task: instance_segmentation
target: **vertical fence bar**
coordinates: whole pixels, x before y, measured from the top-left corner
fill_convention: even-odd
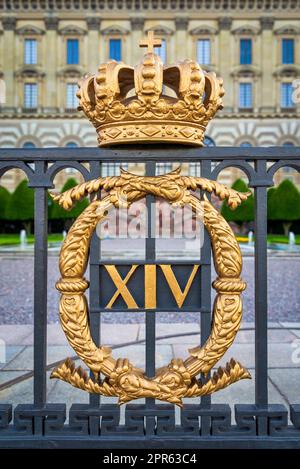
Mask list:
[[[267,188],[259,186],[255,188],[255,248],[255,399],[256,405],[265,406],[268,404],[268,340],[267,293]],[[266,174],[266,161],[262,160],[255,161],[255,169],[261,178]]]
[[[156,337],[156,312],[154,311],[146,312],[145,325],[146,368],[146,375],[152,378],[155,374],[155,353],[156,345],[155,341]],[[155,233],[153,233],[152,224],[155,226],[155,212],[152,213],[152,207],[155,202],[154,196],[148,196],[146,198],[147,216],[148,214],[147,222],[148,220],[146,244],[146,261],[148,262],[155,261],[156,256],[155,247]],[[149,415],[146,419],[146,434],[152,434],[155,424],[155,417]],[[146,176],[155,176],[156,168],[155,162],[146,162]],[[155,405],[155,400],[151,398],[146,398],[146,409],[153,408]],[[154,216],[154,220],[152,220],[152,216]]]
[[[89,289],[90,293],[90,328],[92,337],[96,345],[100,346],[101,322],[101,313],[97,312],[93,312],[93,309],[97,309],[99,305],[100,291],[100,275],[99,262],[101,243],[100,239],[95,232],[92,238],[90,246],[90,285]],[[90,173],[91,179],[95,179],[101,176],[101,163],[94,161],[90,163]],[[89,394],[89,402],[91,407],[98,407],[100,404],[100,395],[96,394]]]
[[[48,236],[48,196],[46,187],[36,187],[34,190],[34,233],[35,237],[34,252],[34,405],[39,407],[45,405],[47,396],[46,372],[47,356],[47,294]],[[45,172],[46,164],[38,161],[35,165],[35,173],[42,176]]]
[[[204,263],[201,267],[200,275],[201,289],[201,305],[203,309],[200,317],[201,325],[201,346],[205,343],[210,334],[211,326],[211,247],[209,234],[205,228],[204,230],[204,235],[203,246],[201,250],[201,259]],[[203,160],[201,163],[201,177],[210,178],[211,176],[211,160]],[[210,433],[210,417],[201,417],[201,435],[206,435]],[[201,396],[201,406],[208,407],[211,405],[211,395]]]

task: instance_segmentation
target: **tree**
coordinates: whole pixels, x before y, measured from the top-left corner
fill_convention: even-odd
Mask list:
[[[75,206],[69,211],[63,209],[58,203],[54,203],[52,207],[50,215],[51,219],[73,219],[78,217],[86,207],[88,205],[88,201],[86,198],[81,201],[77,202]],[[66,191],[79,184],[74,178],[69,178],[65,183],[61,191],[61,193]]]
[[[284,179],[277,188],[273,188],[268,191],[268,219],[274,221],[278,221],[282,222],[285,236],[288,236],[289,231],[293,222],[300,219],[300,193],[296,186],[289,179]]]
[[[28,188],[27,180],[22,180],[11,196],[8,203],[7,208],[6,216],[8,220],[17,221],[22,221],[27,234],[30,234],[31,230],[31,223],[34,218],[34,191],[30,188]]]
[[[6,220],[7,218],[7,214],[6,216],[8,204],[11,196],[10,192],[5,188],[1,186],[0,187],[0,220]]]
[[[231,210],[226,201],[222,203],[221,212],[222,216],[228,221],[234,222],[239,225],[241,229],[242,229],[245,222],[250,222],[254,220],[254,198],[252,193],[246,200],[242,202],[240,206],[238,206],[235,210]],[[233,189],[240,192],[249,192],[249,188],[245,182],[241,179],[237,179],[232,186]]]
[[[276,190],[276,188],[274,187],[272,187],[268,190],[267,195],[268,211],[269,214],[269,206],[271,198],[275,192]]]
[[[274,187],[272,187],[268,189],[267,194],[267,212],[268,228],[268,232],[273,233],[274,226],[274,223],[270,223],[270,214],[269,216],[270,208],[270,201],[272,196],[276,190],[276,188]],[[276,232],[276,227],[275,230]]]

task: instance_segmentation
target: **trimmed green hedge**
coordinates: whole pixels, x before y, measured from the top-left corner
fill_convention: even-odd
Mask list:
[[[7,209],[7,207],[9,203],[11,195],[9,191],[5,188],[1,186],[0,187],[0,220],[6,220],[7,218],[7,213],[6,215]]]
[[[300,193],[296,186],[289,180],[287,179],[282,181],[278,187],[269,189],[268,194],[268,220],[273,221],[278,221],[282,222],[285,235],[287,235],[294,221],[300,220]]]
[[[248,198],[248,199],[242,202],[240,206],[238,206],[235,210],[231,210],[226,201],[223,202],[221,209],[221,214],[227,221],[231,221],[236,223],[241,226],[246,222],[250,222],[254,220],[254,198],[252,193]],[[232,186],[232,188],[240,192],[249,192],[249,188],[245,182],[241,179],[237,179]]]
[[[294,221],[300,219],[300,193],[296,186],[290,180],[286,179],[276,188],[271,188],[268,192],[268,220],[290,221]]]
[[[81,201],[77,202],[75,206],[69,211],[63,209],[59,204],[54,202],[52,206],[51,210],[49,214],[49,219],[73,219],[79,216],[82,212],[88,205],[88,199],[85,198]],[[79,184],[74,178],[69,178],[66,182],[62,188],[61,193],[66,191]]]
[[[293,222],[300,220],[300,192],[291,180],[284,179],[277,188],[273,187],[269,189],[267,194],[268,204],[268,221],[274,221],[281,222],[283,225],[285,235],[287,236]],[[234,222],[241,226],[246,222],[254,221],[254,197],[253,194],[245,201],[235,210],[231,210],[228,206],[226,201],[222,203],[221,212],[225,219],[230,222]],[[243,180],[239,179],[233,183],[232,188],[240,192],[247,192],[249,189],[246,183]]]
[[[33,189],[29,188],[28,189],[27,180],[22,180],[19,184],[15,190],[12,194],[10,198],[7,206],[6,215],[7,219],[15,221],[17,220],[24,221],[33,220],[34,216],[34,193]]]

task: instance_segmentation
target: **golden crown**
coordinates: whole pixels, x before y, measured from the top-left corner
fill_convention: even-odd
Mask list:
[[[215,73],[204,71],[196,61],[186,60],[170,66],[164,66],[160,57],[154,53],[154,47],[160,47],[161,40],[154,38],[153,31],[149,31],[147,40],[141,41],[140,46],[148,48],[141,62],[133,68],[122,63],[111,60],[99,67],[98,74],[85,76],[79,83],[79,90],[77,94],[79,101],[79,110],[83,111],[97,129],[99,146],[104,146],[125,143],[156,143],[160,142],[189,144],[202,146],[206,127],[217,111],[222,108],[223,80],[216,77]],[[166,87],[171,91],[167,92]]]

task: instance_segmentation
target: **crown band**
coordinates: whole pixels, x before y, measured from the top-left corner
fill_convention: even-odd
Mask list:
[[[110,123],[99,126],[97,130],[98,136],[98,143],[102,146],[121,144],[146,143],[179,143],[189,145],[203,145],[203,138],[205,130],[205,126],[194,125],[189,122],[180,122],[160,121],[146,121],[132,122]]]

